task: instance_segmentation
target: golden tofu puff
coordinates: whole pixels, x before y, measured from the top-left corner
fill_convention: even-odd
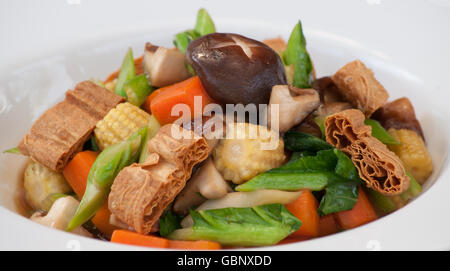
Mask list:
[[[425,143],[419,134],[411,130],[405,129],[396,129],[392,128],[388,130],[389,134],[403,144],[397,145],[390,145],[389,148],[399,157],[407,171],[414,176],[415,179],[422,185],[431,174],[433,169],[431,157],[426,147]]]
[[[107,114],[102,120],[98,122],[94,131],[96,142],[102,150],[110,146],[126,139],[132,134],[142,127],[148,124],[150,117],[150,115],[141,109],[127,102],[118,105]]]
[[[214,163],[217,169],[225,179],[233,182],[237,184],[241,184],[261,173],[280,166],[285,162],[286,158],[284,151],[284,143],[277,132],[272,131],[262,126],[246,123],[234,123],[227,126],[226,138],[220,140],[213,152]]]
[[[25,196],[27,201],[35,210],[37,209],[46,210],[46,199],[53,194],[67,194],[73,191],[66,181],[62,173],[56,172],[30,159],[30,160],[24,174],[24,182]]]

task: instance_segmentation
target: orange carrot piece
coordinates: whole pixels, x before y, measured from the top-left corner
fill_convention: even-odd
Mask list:
[[[157,248],[169,248],[169,240],[164,238],[159,237],[150,235],[145,235],[125,230],[115,230],[112,235],[111,242],[124,244],[141,246]]]
[[[135,70],[136,75],[139,75],[144,73],[142,62],[143,62],[143,56],[139,57],[134,60]],[[120,67],[118,70],[110,74],[107,79],[103,82],[105,84],[112,81],[117,78],[120,72]]]
[[[94,217],[91,220],[96,227],[104,234],[109,237],[117,228],[117,227],[110,224],[110,219],[111,213],[108,207],[108,202],[105,202],[102,206],[96,213]]]
[[[91,151],[85,151],[77,153],[74,157],[63,170],[63,174],[65,178],[76,194],[80,200],[83,196],[86,188],[88,175],[91,168],[97,157],[98,153]],[[112,232],[117,228],[109,223],[111,213],[110,212],[106,201],[105,204],[99,209],[95,215],[91,220],[94,224],[101,232],[107,236],[111,236]]]
[[[332,213],[328,215],[324,216],[319,219],[319,236],[324,236],[329,235],[335,233],[339,231],[339,228],[337,223]]]
[[[278,242],[277,245],[287,244],[300,242],[305,241],[311,239],[311,237],[303,236],[292,236],[292,235]]]
[[[216,242],[203,240],[197,241],[187,241],[171,240],[156,236],[150,235],[145,235],[125,230],[115,230],[112,235],[111,242],[124,244],[141,246],[157,248],[168,248],[184,250],[216,250],[221,249],[221,245]]]
[[[221,249],[221,244],[216,242],[203,240],[195,241],[185,241],[173,240],[169,240],[169,248],[183,250],[217,250]]]
[[[86,188],[88,174],[92,165],[95,161],[98,154],[92,151],[84,151],[76,154],[63,170],[63,174],[65,178],[76,194],[80,200],[83,196]]]
[[[162,88],[158,92],[160,93],[155,96],[150,95],[151,102],[150,103],[150,108],[151,112],[156,118],[161,125],[171,123],[181,117],[179,116],[172,116],[171,113],[173,107],[178,104],[185,104],[190,108],[191,114],[191,118],[200,117],[202,114],[203,108],[208,104],[212,103],[212,100],[206,92],[203,87],[198,76],[195,76],[179,83]],[[201,108],[198,109],[202,112],[198,112],[200,115],[195,115],[194,108],[194,97],[197,96],[201,97]]]
[[[358,199],[353,208],[353,209],[346,211],[342,211],[335,214],[336,219],[342,229],[350,229],[367,223],[377,219],[377,216],[375,211],[362,188],[360,188],[359,191]]]
[[[302,222],[300,229],[290,235],[292,236],[299,237],[303,236],[310,237],[314,237],[318,236],[319,232],[319,216],[317,211],[318,205],[317,199],[313,195],[310,190],[304,189],[301,194],[297,200],[291,203],[286,205],[287,210],[291,212],[295,216]]]
[[[166,89],[164,88],[160,88],[154,91],[148,96],[143,105],[144,110],[151,114],[151,103],[153,99],[157,96],[163,91]]]

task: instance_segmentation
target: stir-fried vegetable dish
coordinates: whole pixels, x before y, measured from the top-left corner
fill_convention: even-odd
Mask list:
[[[351,61],[329,76],[317,78],[300,20],[294,27],[287,43],[281,37],[259,41],[238,34],[216,32],[216,27],[206,10],[200,9],[194,28],[174,35],[174,48],[168,48],[151,43],[143,44],[144,54],[136,58],[130,48],[126,53],[120,68],[105,80],[89,80],[78,83],[73,89],[66,92],[65,99],[47,110],[33,125],[16,147],[6,152],[28,156],[29,162],[24,173],[24,187],[26,200],[32,212],[31,220],[61,230],[117,243],[160,248],[185,249],[212,249],[266,246],[303,241],[345,231],[373,221],[402,207],[421,193],[421,187],[433,171],[432,161],[426,146],[425,137],[410,100],[405,97],[390,102],[388,92],[376,78],[374,72],[360,60]]]

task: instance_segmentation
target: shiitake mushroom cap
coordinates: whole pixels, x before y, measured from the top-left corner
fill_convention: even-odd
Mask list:
[[[187,61],[193,68],[200,79],[205,90],[213,99],[222,104],[268,104],[272,87],[275,85],[282,85],[287,83],[284,67],[279,55],[268,46],[258,41],[237,34],[227,33],[212,33],[197,39],[190,43],[186,52]]]

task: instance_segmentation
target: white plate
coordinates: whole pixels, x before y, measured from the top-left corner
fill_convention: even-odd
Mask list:
[[[304,242],[268,248],[294,250],[345,250],[450,249],[450,174],[447,158],[449,150],[448,138],[450,134],[448,122],[450,115],[448,74],[450,70],[450,38],[448,31],[450,24],[450,0],[416,1],[357,0],[349,1],[244,1],[240,0],[214,1],[97,1],[92,0],[42,1],[0,1],[0,108],[0,151],[16,145],[37,117],[47,108],[62,98],[65,91],[80,81],[91,78],[104,78],[119,66],[128,46],[132,46],[136,56],[142,52],[145,41],[170,46],[173,35],[182,30],[193,27],[198,7],[206,7],[211,14],[220,32],[237,32],[258,39],[282,36],[286,39],[297,20],[302,19],[310,52],[319,76],[331,74],[348,61],[359,58],[375,71],[376,76],[390,92],[392,99],[406,95],[412,100],[423,127],[434,164],[435,170],[422,195],[407,206],[392,214],[362,227],[330,236]],[[141,249],[136,247],[116,245],[96,240],[84,238],[38,225],[17,214],[16,193],[25,158],[0,153],[0,249]]]

